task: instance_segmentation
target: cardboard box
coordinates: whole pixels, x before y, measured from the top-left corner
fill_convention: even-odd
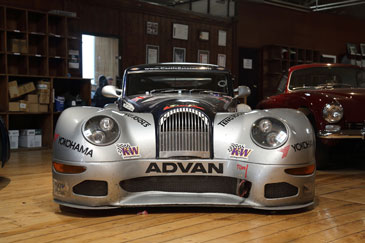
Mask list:
[[[19,103],[19,111],[27,112],[29,109],[29,105],[28,107],[27,101],[23,100],[20,100]]]
[[[34,143],[34,147],[42,147],[42,131],[41,129],[37,129],[35,130]]]
[[[48,93],[40,93],[39,96],[39,103],[42,104],[49,104],[50,102],[50,94]]]
[[[38,96],[37,94],[28,94],[25,99],[30,104],[37,104],[39,103]]]
[[[28,53],[27,42],[25,39],[18,39],[19,51],[19,52],[24,53]]]
[[[19,143],[19,130],[9,130],[8,133],[9,134],[10,146],[11,149],[18,149]]]
[[[19,142],[19,146],[22,147],[31,148],[29,147],[34,147],[35,137],[35,129],[23,129],[25,130],[20,130]]]
[[[19,92],[18,87],[17,81],[12,81],[8,83],[9,90],[9,94],[10,98],[15,98],[20,96]]]
[[[9,111],[20,111],[20,103],[18,102],[9,102]]]
[[[19,39],[11,39],[10,42],[10,48],[11,52],[15,52],[18,53],[20,52]]]
[[[33,82],[31,82],[18,86],[19,94],[22,95],[29,93],[36,90],[34,85]]]
[[[48,112],[48,105],[39,104],[39,112]]]
[[[26,111],[35,113],[39,112],[39,104],[28,104],[28,108],[30,108]]]

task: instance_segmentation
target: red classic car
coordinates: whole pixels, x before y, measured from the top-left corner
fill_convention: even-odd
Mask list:
[[[308,118],[311,122],[316,132],[317,142],[316,158],[318,168],[327,168],[330,164],[330,148],[336,145],[341,141],[350,140],[355,143],[360,144],[365,137],[365,73],[363,69],[357,66],[342,64],[305,64],[291,67],[287,74],[283,75],[278,88],[278,94],[267,98],[258,104],[258,109],[279,108],[292,108],[302,111]],[[298,149],[305,149],[304,145],[299,148],[293,147],[294,152]]]

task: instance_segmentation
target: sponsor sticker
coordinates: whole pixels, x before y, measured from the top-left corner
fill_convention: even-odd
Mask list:
[[[293,145],[290,146],[294,149],[294,152],[301,151],[309,148],[312,147],[313,144],[312,141],[302,141],[304,142],[297,143]]]
[[[237,171],[238,171],[240,176],[246,178],[247,178],[248,164],[244,165],[239,163],[237,163]]]
[[[123,102],[123,107],[128,110],[130,111],[134,111],[135,109],[135,108],[131,103],[124,101]]]
[[[117,153],[124,159],[140,158],[141,157],[140,153],[139,148],[138,146],[132,146],[128,143],[117,143],[116,146]]]
[[[235,158],[239,159],[248,160],[249,156],[253,150],[254,149],[247,148],[246,145],[244,145],[232,143],[228,149],[228,150],[230,157],[231,158]]]
[[[219,122],[218,121],[218,125],[222,126],[223,127],[224,127],[230,123],[232,121],[238,117],[246,113],[242,112],[238,112],[236,113],[235,113],[231,115],[228,116]]]
[[[193,174],[197,173],[202,174],[223,174],[224,172],[224,168],[223,163],[209,163],[191,162],[187,163],[177,162],[165,162],[159,163],[153,162],[148,165],[148,166],[145,172],[145,173],[149,174],[150,173],[186,173]]]
[[[58,137],[58,144],[65,147],[75,151],[83,154],[87,156],[93,157],[93,150],[87,147],[73,141],[60,136],[59,134],[55,134],[55,141],[56,141]]]
[[[140,96],[133,98],[132,101],[136,102],[145,98],[146,97]]]
[[[142,118],[133,114],[127,113],[121,113],[120,115],[128,117],[142,125],[143,127],[147,127],[151,125],[152,124]]]
[[[59,181],[55,179],[53,179],[53,191],[55,195],[63,197],[66,196],[67,190],[68,192],[68,187],[66,183],[64,182]]]

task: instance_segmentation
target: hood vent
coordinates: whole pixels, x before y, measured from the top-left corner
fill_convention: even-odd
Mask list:
[[[203,158],[210,158],[210,121],[207,115],[199,110],[192,108],[175,108],[168,111],[161,116],[159,122],[159,158],[168,158],[185,156]]]

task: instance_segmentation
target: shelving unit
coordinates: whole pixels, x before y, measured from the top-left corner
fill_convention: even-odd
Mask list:
[[[279,82],[281,77],[290,67],[295,65],[312,63],[321,61],[321,55],[319,51],[307,49],[296,48],[284,46],[279,46],[271,45],[263,47],[263,68],[262,72],[263,79],[261,87],[261,98],[267,97],[276,93],[277,86]]]
[[[25,98],[10,99],[9,94],[9,82],[16,80],[19,85],[29,82],[35,83],[41,80],[50,82],[51,92],[54,88],[55,95],[60,95],[67,92],[79,94],[87,106],[91,104],[90,96],[91,90],[90,79],[81,79],[81,60],[77,58],[78,68],[73,65],[69,68],[69,61],[75,62],[75,58],[71,59],[69,49],[73,54],[75,51],[81,55],[81,37],[78,18],[56,15],[38,11],[2,6],[0,6],[0,115],[4,120],[8,129],[42,129],[42,140],[43,148],[52,148],[53,132],[55,124],[61,112],[54,112],[52,96],[48,108],[48,112],[17,112],[9,111],[9,102]]]

